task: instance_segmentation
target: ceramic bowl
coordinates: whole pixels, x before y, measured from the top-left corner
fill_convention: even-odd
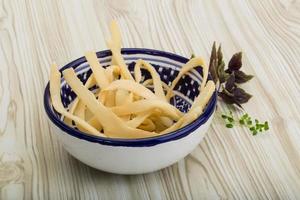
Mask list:
[[[202,115],[198,117],[195,121],[180,129],[167,134],[155,137],[140,139],[118,139],[98,137],[86,134],[74,128],[67,126],[63,121],[62,117],[53,108],[50,101],[49,82],[45,88],[44,99],[44,105],[47,115],[53,123],[59,139],[66,150],[73,156],[84,163],[94,168],[108,172],[120,174],[138,174],[152,172],[170,166],[186,156],[201,142],[211,123],[215,109],[217,96],[215,92]],[[162,81],[170,85],[172,81],[178,73],[182,65],[188,61],[188,59],[178,55],[166,52],[151,49],[123,48],[122,54],[126,63],[132,72],[136,60],[141,59],[145,60],[152,64],[160,75]],[[192,102],[199,92],[198,89],[202,79],[202,69],[199,67],[186,74],[179,82],[175,88],[175,95],[170,102],[183,112],[188,112]],[[91,70],[85,58],[82,57],[66,65],[60,69],[62,71],[67,68],[73,68],[82,82],[85,82],[91,74]],[[63,105],[67,108],[76,96],[62,77],[61,82],[61,94]],[[97,52],[97,56],[103,67],[110,65],[111,61],[111,52],[108,50]],[[146,71],[142,71],[143,79],[147,80],[150,76]],[[92,91],[95,87],[89,89]]]

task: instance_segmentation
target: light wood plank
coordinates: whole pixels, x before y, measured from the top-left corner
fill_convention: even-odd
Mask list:
[[[0,199],[300,199],[300,106],[300,2],[287,0],[273,1],[249,1],[239,0],[235,1],[159,0],[148,1],[128,0],[61,1],[57,0],[50,1],[14,1],[2,0],[0,4],[0,157]],[[243,50],[244,70],[255,75],[255,79],[245,86],[255,97],[244,107],[251,115],[271,121],[271,130],[266,134],[253,137],[243,128],[225,129],[221,119],[217,115],[206,137],[190,155],[173,166],[151,174],[132,176],[122,176],[105,173],[91,168],[74,159],[63,150],[44,112],[43,105],[43,90],[48,79],[50,62],[54,61],[60,65],[64,65],[70,61],[83,55],[86,50],[99,50],[106,49],[105,39],[109,38],[108,25],[111,19],[117,19],[121,29],[124,47],[142,47],[159,49],[174,52],[187,57],[192,53],[208,58],[213,40],[222,43],[224,58],[228,61],[233,53]],[[226,111],[226,106],[220,104],[218,112]]]

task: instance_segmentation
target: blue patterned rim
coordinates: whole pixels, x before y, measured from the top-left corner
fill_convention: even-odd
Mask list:
[[[49,81],[44,92],[44,104],[45,110],[47,114],[51,121],[63,131],[77,138],[100,144],[112,146],[142,147],[152,146],[170,141],[177,140],[186,136],[191,133],[203,124],[210,118],[214,111],[216,106],[217,97],[217,93],[215,92],[209,102],[202,115],[198,117],[195,121],[182,128],[164,135],[159,136],[140,139],[126,139],[106,138],[89,135],[78,130],[68,126],[56,116],[54,112],[51,107],[49,85]],[[177,61],[185,63],[190,59],[171,53],[157,50],[140,48],[122,48],[122,54],[138,54],[157,55]],[[75,60],[61,68],[60,71],[62,71],[66,69],[74,66],[78,66],[85,62],[86,62],[85,57],[82,57],[76,60]],[[111,50],[98,51],[96,56],[101,57],[111,56]]]

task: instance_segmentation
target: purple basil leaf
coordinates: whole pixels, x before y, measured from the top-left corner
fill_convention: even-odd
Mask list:
[[[242,71],[239,70],[234,72],[235,76],[235,82],[238,83],[244,83],[252,79],[253,77],[253,75],[248,75],[246,74]]]
[[[220,83],[222,83],[226,82],[230,75],[224,71],[225,64],[223,60],[219,62],[217,69],[218,76],[220,81]]]
[[[209,71],[211,75],[214,82],[217,83],[218,79],[217,70],[217,58],[216,43],[214,42],[212,47],[210,60],[209,65]]]
[[[221,43],[218,48],[217,52],[218,66],[222,65],[224,63],[223,60],[223,56],[222,52]],[[224,65],[225,67],[225,64]]]
[[[235,103],[234,98],[235,97],[230,96],[223,91],[218,94],[226,104],[234,104]]]
[[[225,64],[223,60],[223,57],[221,45],[220,43],[218,50],[217,51],[217,62],[218,60],[217,69],[217,73],[220,83],[224,83],[229,78],[229,74],[225,72]]]
[[[239,104],[242,104],[248,102],[248,100],[253,96],[249,94],[242,89],[237,87],[233,90],[232,94],[234,95],[234,101]]]
[[[231,72],[239,70],[242,66],[242,52],[237,52],[239,53],[234,54],[230,60],[228,64],[228,69],[226,70],[228,74],[229,73],[233,73]]]
[[[231,92],[236,88],[235,81],[235,75],[233,74],[231,74],[227,80],[227,82],[225,84],[225,89],[230,92]]]

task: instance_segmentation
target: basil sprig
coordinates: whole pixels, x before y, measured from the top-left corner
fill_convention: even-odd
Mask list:
[[[220,44],[217,50],[216,45],[214,41],[212,48],[210,60],[209,65],[209,71],[211,75],[213,80],[218,86],[218,93],[219,97],[227,104],[233,104],[239,107],[243,107],[240,105],[248,102],[252,95],[248,93],[240,87],[240,85],[247,82],[253,78],[253,75],[248,75],[241,70],[242,66],[242,52],[237,52],[239,53],[234,54],[228,63],[226,70],[225,67],[225,63],[223,59],[222,49]]]
[[[223,57],[221,45],[219,45],[217,49],[215,41],[212,47],[210,60],[209,65],[209,71],[211,75],[212,79],[215,83],[218,89],[218,95],[222,101],[226,104],[236,106],[242,109],[242,104],[247,103],[252,96],[252,95],[247,92],[241,88],[241,84],[243,84],[247,82],[253,78],[253,75],[249,75],[241,70],[242,66],[242,52],[235,53],[230,60],[226,67]],[[228,128],[233,128],[239,121],[239,125],[247,127],[252,134],[252,135],[256,135],[260,132],[269,130],[269,123],[266,121],[262,123],[255,119],[254,123],[248,113],[243,114],[239,119],[235,119],[232,111],[230,109],[228,113],[223,113],[221,116],[225,122],[225,126]],[[193,54],[191,58],[195,57]]]

